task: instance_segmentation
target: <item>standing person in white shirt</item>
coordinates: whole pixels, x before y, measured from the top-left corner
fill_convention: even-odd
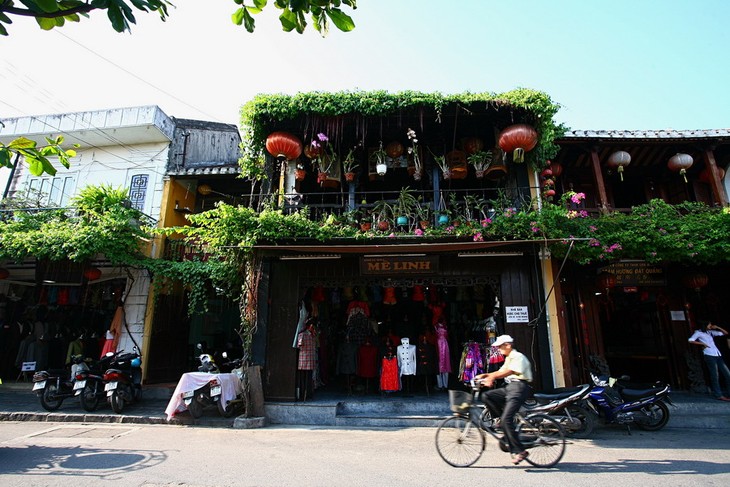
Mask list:
[[[709,371],[713,393],[716,399],[730,402],[730,370],[724,361],[719,350],[714,342],[714,336],[725,336],[729,333],[724,329],[707,321],[699,321],[700,328],[695,331],[689,339],[689,343],[702,347],[704,359]],[[721,372],[724,379],[726,392],[724,394],[720,386],[719,375]]]

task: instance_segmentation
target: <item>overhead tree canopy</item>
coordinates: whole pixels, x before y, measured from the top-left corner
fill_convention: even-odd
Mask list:
[[[130,31],[131,25],[136,23],[134,10],[150,13],[156,12],[164,22],[169,15],[169,7],[175,6],[167,0],[0,0],[0,35],[8,35],[6,24],[12,24],[11,16],[34,17],[43,31],[64,26],[66,22],[78,22],[92,11],[102,10],[106,12],[113,29],[118,32]],[[338,29],[344,32],[354,30],[354,20],[339,7],[345,5],[355,9],[357,0],[274,0],[273,5],[282,12],[279,17],[283,30],[287,32],[294,30],[300,33],[305,32],[308,16],[315,29],[324,36],[328,33],[330,21]],[[237,25],[243,25],[249,33],[255,30],[254,15],[259,13],[268,5],[268,0],[232,0],[238,6],[232,15],[232,21]]]

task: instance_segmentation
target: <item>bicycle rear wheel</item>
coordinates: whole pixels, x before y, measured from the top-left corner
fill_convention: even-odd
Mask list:
[[[443,460],[450,465],[456,467],[467,467],[474,464],[481,456],[485,448],[486,442],[484,433],[476,423],[469,418],[458,416],[453,416],[443,420],[436,431],[435,442],[437,451]]]
[[[564,455],[566,442],[562,427],[552,418],[543,414],[533,414],[520,421],[517,427],[517,432],[522,442],[529,451],[529,455],[524,459],[533,466],[547,468],[556,465]]]

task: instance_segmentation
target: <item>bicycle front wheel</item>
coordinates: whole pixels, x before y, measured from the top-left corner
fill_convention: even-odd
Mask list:
[[[485,448],[486,441],[484,433],[476,423],[469,418],[458,416],[453,416],[443,420],[436,431],[435,442],[437,451],[443,460],[450,465],[456,467],[467,467],[474,464],[481,456]]]
[[[542,414],[533,414],[520,421],[517,427],[517,431],[521,441],[529,451],[529,455],[525,459],[527,462],[536,467],[548,468],[557,464],[564,455],[566,442],[563,430],[559,423],[549,416]]]

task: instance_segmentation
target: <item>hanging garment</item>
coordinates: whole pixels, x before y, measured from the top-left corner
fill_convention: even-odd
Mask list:
[[[391,392],[400,390],[400,384],[397,358],[394,356],[386,356],[382,358],[381,365],[380,388],[382,392]]]
[[[350,301],[354,299],[353,288],[349,286],[345,286],[347,287],[343,287],[342,296],[344,300]]]
[[[401,338],[401,345],[397,347],[398,366],[399,366],[400,375],[416,375],[416,346],[410,344],[409,338]]]
[[[357,371],[357,376],[365,378],[373,378],[377,377],[377,362],[378,350],[376,346],[369,342],[366,342],[358,348]]]
[[[479,343],[474,342],[470,342],[465,345],[462,363],[460,367],[460,378],[462,382],[469,383],[475,376],[484,372],[484,363]]]
[[[338,352],[336,368],[337,373],[346,375],[351,374],[357,374],[357,358],[358,356],[359,344],[351,342],[344,342],[340,347]]]
[[[346,325],[346,338],[351,342],[359,346],[361,344],[365,342],[367,338],[371,335],[369,327],[369,319],[359,307],[349,315]]]
[[[452,370],[450,358],[450,353],[448,341],[448,331],[446,327],[443,323],[438,323],[435,328],[437,336],[437,346],[439,358],[439,373],[450,373]]]
[[[417,353],[417,364],[416,375],[427,375],[436,374],[437,370],[436,363],[436,347],[423,338],[417,346],[416,355]]]
[[[432,325],[436,326],[439,322],[443,320],[444,315],[444,311],[446,307],[445,303],[441,301],[441,302],[429,304],[428,307],[432,314]]]
[[[325,295],[325,291],[323,287],[322,286],[318,286],[314,288],[314,289],[311,296],[311,301],[317,303],[322,302],[326,300]]]
[[[297,324],[292,345],[293,348],[297,348],[297,345],[299,333],[304,330],[306,321],[308,314],[304,301],[300,301],[299,308],[299,315]]]
[[[354,313],[359,311],[363,313],[366,317],[370,317],[370,309],[368,303],[360,300],[356,300],[350,302],[347,307],[346,312],[348,319]]]
[[[397,303],[396,292],[394,287],[385,287],[384,289],[384,293],[383,304],[393,305]]]
[[[423,286],[419,285],[415,285],[413,289],[412,298],[413,302],[422,302],[425,300],[425,296]]]
[[[124,310],[123,306],[118,306],[106,335],[106,340],[102,349],[100,358],[102,358],[109,352],[116,352],[122,329],[122,324],[124,320]]]
[[[371,297],[372,297],[371,301],[374,303],[378,303],[382,302],[383,298],[381,287],[382,286],[376,285],[371,285],[370,288]]]
[[[316,362],[315,353],[316,355],[315,341],[312,334],[309,330],[305,330],[298,335],[297,348],[299,349],[298,364],[298,370],[315,370]]]

